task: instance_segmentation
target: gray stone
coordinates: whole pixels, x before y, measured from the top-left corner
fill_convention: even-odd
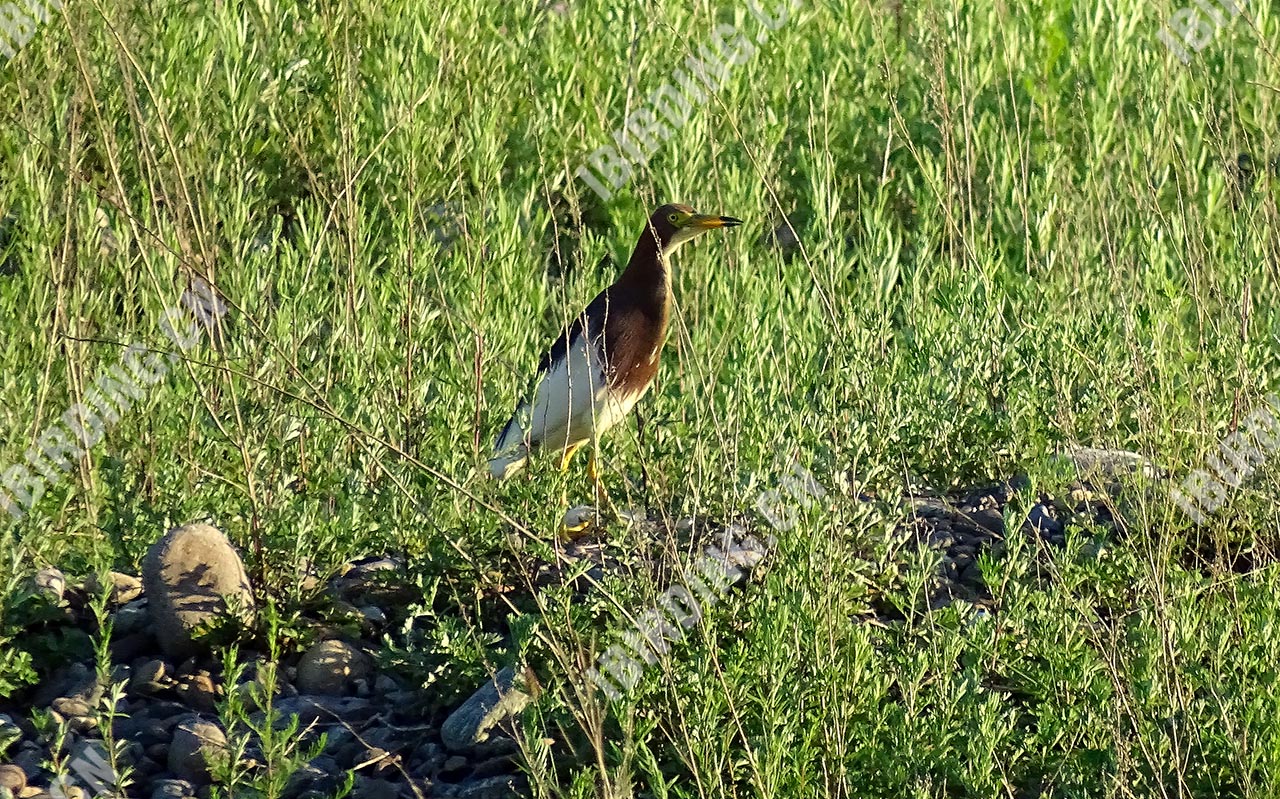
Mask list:
[[[283,795],[287,797],[303,795],[308,789],[323,793],[325,787],[322,783],[329,780],[333,772],[327,771],[313,762],[300,767],[289,776]]]
[[[353,799],[398,799],[399,793],[399,784],[386,779],[368,777],[361,775],[356,778],[353,788],[352,795]]]
[[[969,518],[986,530],[997,535],[1004,535],[1004,522],[1002,514],[998,511],[993,509],[985,509],[983,510],[978,510],[968,514]]]
[[[177,726],[167,756],[169,770],[179,777],[201,783],[207,782],[210,777],[210,765],[225,753],[226,743],[225,733],[217,725],[192,716]]]
[[[176,687],[176,691],[181,701],[189,707],[200,712],[211,713],[216,709],[217,688],[208,672],[201,671],[181,678]]]
[[[147,628],[149,618],[148,603],[144,598],[127,603],[112,614],[113,636],[124,636],[143,631]]]
[[[194,795],[195,787],[191,782],[179,779],[161,779],[151,782],[151,799],[183,799]]]
[[[459,755],[455,755],[447,758],[440,766],[440,774],[443,779],[456,780],[460,778],[470,771],[469,762],[466,757]]]
[[[527,794],[527,781],[524,777],[517,775],[504,775],[473,781],[460,787],[454,795],[459,799],[509,799]]]
[[[368,656],[355,647],[343,641],[332,640],[319,642],[308,649],[299,662],[297,670],[297,687],[302,694],[338,696],[347,694],[352,681],[366,679],[372,671],[372,663]]]
[[[81,698],[91,702],[96,702],[102,691],[95,674],[85,664],[76,662],[59,668],[39,686],[30,701],[31,705],[43,707],[48,706],[58,697],[72,697]]]
[[[17,723],[7,716],[0,716],[0,753],[4,752],[12,745],[23,739],[23,730]]]
[[[149,694],[162,690],[170,685],[172,681],[166,674],[171,670],[163,660],[153,659],[141,665],[133,674],[130,680],[128,688],[131,693]]]
[[[92,595],[96,596],[108,590],[110,603],[123,605],[137,599],[142,593],[143,588],[140,579],[127,574],[111,571],[104,578],[93,574],[86,580],[85,589]]]
[[[404,563],[400,558],[382,557],[353,564],[348,570],[330,583],[330,588],[336,596],[357,606],[370,605],[381,607],[396,607],[415,596],[415,588],[404,579]]]
[[[326,723],[341,721],[351,723],[366,720],[377,714],[377,710],[368,700],[354,697],[343,698],[301,695],[275,701],[273,708],[279,719],[276,725],[283,726],[291,716],[298,716],[301,724]],[[253,719],[257,722],[262,719],[262,714],[254,714]]]
[[[143,654],[154,651],[155,645],[154,639],[149,633],[136,632],[120,637],[113,637],[109,644],[109,650],[112,660],[119,662],[134,660]]]
[[[465,751],[489,738],[490,731],[499,724],[523,711],[530,701],[530,697],[515,687],[515,671],[511,666],[500,671],[447,718],[441,729],[441,737],[445,746],[453,752]]]
[[[32,584],[35,592],[43,595],[56,602],[61,601],[65,594],[67,583],[65,576],[59,569],[52,567],[47,567],[39,570],[32,578]]]
[[[400,686],[395,679],[388,675],[383,674],[379,674],[374,681],[374,689],[376,693],[384,696],[400,690]]]
[[[61,697],[51,702],[50,709],[54,712],[69,721],[80,719],[89,719],[93,714],[93,707],[86,700],[76,697]]]
[[[520,769],[517,757],[512,753],[489,758],[476,764],[472,771],[472,779],[479,779],[488,777],[518,773]]]
[[[231,610],[249,617],[254,606],[250,585],[240,558],[223,533],[208,525],[192,524],[171,530],[150,548],[143,564],[143,582],[149,601],[149,608],[155,634],[163,651],[173,657],[193,654],[197,648],[191,633]]]
[[[1038,503],[1029,510],[1026,526],[1030,532],[1048,538],[1063,534],[1064,530],[1063,524],[1053,516],[1052,509],[1042,503]]]
[[[37,778],[41,775],[45,758],[44,753],[39,745],[31,741],[27,741],[20,747],[19,751],[10,758],[11,764],[20,768],[29,780]]]

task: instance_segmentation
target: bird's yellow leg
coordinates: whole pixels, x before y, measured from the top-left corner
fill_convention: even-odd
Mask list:
[[[616,507],[608,494],[600,474],[598,460],[598,447],[593,446],[589,456],[588,465],[588,473],[592,481],[595,492],[596,502],[598,509],[603,503],[614,516],[618,516]]]
[[[560,535],[562,539],[570,540],[584,533],[594,523],[590,515],[586,515],[580,521],[570,522],[566,519],[562,524]],[[565,449],[560,466],[562,473],[566,471],[573,456],[582,445],[574,444]],[[568,484],[567,480],[562,482],[562,506],[568,506],[567,488]]]
[[[582,445],[579,443],[571,445],[565,449],[560,466],[560,470],[563,474],[567,470],[570,462],[575,453]]]
[[[562,474],[566,472],[570,462],[580,445],[579,443],[566,448],[562,455],[560,470]],[[568,502],[567,491],[568,483],[565,479],[561,484],[561,506],[567,506]]]

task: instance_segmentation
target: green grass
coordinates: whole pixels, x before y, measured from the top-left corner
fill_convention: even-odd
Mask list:
[[[543,664],[569,654],[583,667],[625,621],[615,604],[581,607],[552,592],[541,616],[514,622],[476,599],[515,564],[506,533],[512,522],[549,541],[564,483],[549,462],[500,487],[478,477],[490,443],[553,334],[623,265],[648,208],[674,200],[750,222],[681,250],[676,267],[678,310],[656,389],[642,405],[643,439],[628,424],[606,441],[607,481],[627,501],[679,517],[744,515],[794,456],[834,493],[846,474],[885,497],[916,481],[946,489],[1026,472],[1046,491],[1066,486],[1050,455],[1070,443],[1140,450],[1180,477],[1200,466],[1235,422],[1280,386],[1280,252],[1277,19],[1258,3],[1183,67],[1155,36],[1173,8],[1132,1],[1089,10],[1069,3],[803,5],[607,205],[571,174],[721,21],[759,29],[737,5],[568,1],[568,12],[467,3],[165,4],[70,2],[0,75],[0,465],[15,462],[130,342],[166,347],[159,322],[195,273],[208,274],[231,303],[221,350],[202,346],[108,430],[104,441],[21,522],[0,521],[0,546],[21,572],[52,563],[71,573],[135,568],[148,544],[168,526],[208,517],[241,547],[262,591],[297,606],[304,558],[323,571],[369,551],[407,550],[439,613],[461,614],[470,636],[525,630],[512,645]],[[1126,510],[1134,533],[1097,556],[1086,530],[1052,558],[1021,544],[986,565],[1000,611],[989,619],[953,607],[885,629],[854,622],[892,563],[883,542],[892,518],[837,500],[784,535],[765,575],[722,606],[624,701],[604,708],[575,695],[582,675],[548,666],[532,737],[554,727],[599,753],[534,778],[540,795],[739,796],[1280,796],[1280,703],[1268,689],[1280,657],[1274,568],[1242,576],[1187,569],[1178,553],[1201,536],[1266,555],[1280,530],[1280,473],[1270,465],[1199,531],[1160,492]],[[758,241],[788,217],[804,248],[790,259]],[[6,599],[0,642],[18,633],[19,600]],[[645,603],[641,587],[617,584],[620,601]],[[571,471],[569,496],[587,500],[586,479]],[[26,679],[3,659],[0,684]],[[1251,182],[1238,178],[1241,153],[1255,165]],[[102,246],[101,219],[119,242]]]

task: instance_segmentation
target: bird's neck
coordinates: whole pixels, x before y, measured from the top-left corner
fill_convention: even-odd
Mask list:
[[[666,320],[670,305],[671,281],[667,254],[662,251],[655,235],[651,230],[646,229],[641,235],[627,266],[615,285],[625,291],[653,318]]]

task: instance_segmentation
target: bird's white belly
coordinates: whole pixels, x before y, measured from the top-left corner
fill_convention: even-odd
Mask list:
[[[589,346],[581,334],[572,344],[566,357],[550,369],[538,386],[531,409],[529,435],[531,444],[560,449],[594,439],[626,416],[642,395],[644,391],[622,394],[609,390],[602,362],[594,346]]]

